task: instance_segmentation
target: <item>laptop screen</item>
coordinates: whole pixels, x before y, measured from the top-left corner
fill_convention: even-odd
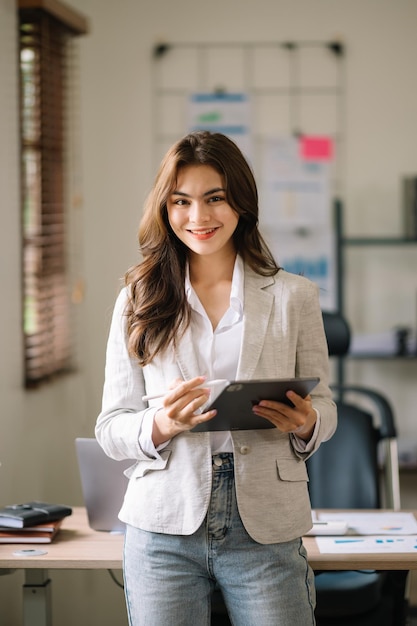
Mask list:
[[[106,455],[95,438],[76,438],[75,443],[84,502],[87,512],[89,525],[93,530],[113,532],[124,532],[125,524],[117,518],[121,508],[128,481],[123,472],[135,462],[131,460],[115,461]]]

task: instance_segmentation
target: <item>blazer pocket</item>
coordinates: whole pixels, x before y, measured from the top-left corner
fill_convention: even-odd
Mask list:
[[[277,459],[276,462],[277,467],[278,475],[281,480],[286,481],[296,482],[303,481],[308,482],[308,475],[306,465],[304,461],[293,459],[287,459]]]
[[[165,449],[160,452],[160,456],[161,458],[145,460],[141,460],[131,467],[128,468],[124,473],[127,478],[132,479],[137,479],[145,476],[148,472],[153,471],[161,470],[165,469],[171,454],[171,450]]]

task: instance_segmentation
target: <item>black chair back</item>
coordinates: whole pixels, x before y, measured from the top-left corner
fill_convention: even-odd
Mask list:
[[[322,314],[324,326],[328,347],[329,356],[345,356],[348,352],[350,344],[351,336],[350,328],[347,322],[343,316],[336,312],[331,312],[323,311]]]
[[[322,444],[319,451],[307,461],[308,472],[310,480],[309,485],[311,504],[314,509],[326,508],[355,509],[380,507],[380,498],[378,464],[377,454],[378,434],[373,425],[372,415],[354,406],[341,403],[338,407],[338,427],[331,440]]]

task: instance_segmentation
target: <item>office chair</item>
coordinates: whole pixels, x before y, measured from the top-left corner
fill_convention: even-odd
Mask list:
[[[400,506],[398,460],[395,423],[391,407],[387,399],[377,391],[356,385],[334,385],[335,399],[338,409],[338,426],[335,434],[329,441],[322,444],[319,449],[307,462],[312,509],[373,509],[382,507],[397,510]],[[316,583],[317,601],[316,614],[317,626],[400,626],[405,623],[405,587],[407,572],[347,571],[316,572]],[[349,351],[350,331],[346,320],[338,314],[325,312],[323,318],[330,356],[344,356]],[[384,465],[384,488],[382,491],[379,462],[382,457]],[[367,408],[371,405],[371,412],[364,408],[363,399]]]

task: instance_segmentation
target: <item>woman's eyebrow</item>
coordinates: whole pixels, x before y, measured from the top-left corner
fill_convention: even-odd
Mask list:
[[[207,191],[203,193],[203,197],[205,197],[213,194],[221,192],[225,193],[227,191],[223,188],[218,187]],[[177,195],[189,198],[190,197],[192,197],[188,194],[179,190],[174,190],[171,195]]]

